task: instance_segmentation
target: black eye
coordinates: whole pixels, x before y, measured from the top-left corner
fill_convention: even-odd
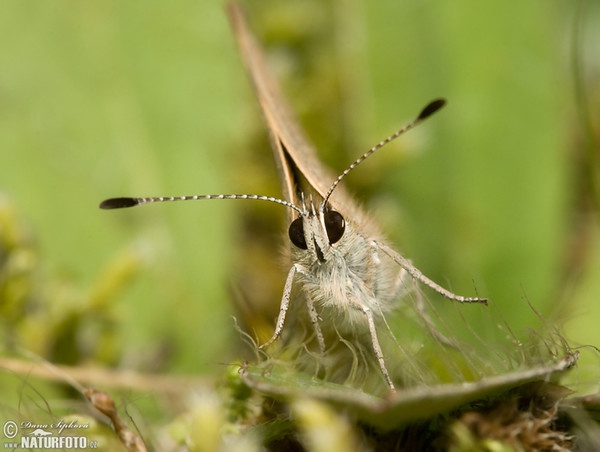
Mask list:
[[[304,233],[302,218],[300,217],[292,222],[289,228],[289,237],[293,244],[297,247],[301,249],[306,250],[307,246],[305,238]]]
[[[344,233],[345,229],[345,220],[343,216],[339,213],[335,211],[330,211],[325,213],[324,218],[327,235],[329,239],[329,243],[333,244],[339,241],[342,237]]]

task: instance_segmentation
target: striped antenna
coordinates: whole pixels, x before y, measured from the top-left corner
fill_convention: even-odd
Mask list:
[[[418,116],[400,129],[377,144],[366,152],[345,169],[332,184],[327,193],[321,206],[321,210],[324,210],[326,204],[334,190],[345,176],[375,152],[411,129],[443,107],[446,103],[446,100],[441,98],[432,101],[423,108]]]
[[[265,201],[271,202],[282,205],[295,210],[302,215],[303,211],[298,207],[287,201],[272,197],[249,194],[220,194],[218,195],[200,195],[169,197],[126,197],[110,198],[100,203],[99,207],[102,209],[113,209],[133,207],[138,205],[163,202],[186,201],[222,199],[239,199]]]

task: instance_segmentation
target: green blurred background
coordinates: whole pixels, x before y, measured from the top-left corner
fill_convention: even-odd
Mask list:
[[[153,206],[125,211],[100,211],[97,204],[106,197],[248,192],[279,196],[276,175],[260,119],[221,2],[9,1],[0,3],[0,202],[11,207],[34,237],[39,251],[38,298],[58,310],[89,301],[99,292],[109,292],[100,309],[111,320],[112,352],[78,353],[82,360],[101,360],[125,368],[192,374],[217,373],[236,356],[232,298],[267,297],[276,313],[286,270],[265,276],[263,264],[277,269],[278,240],[255,236],[257,230],[285,231],[282,211],[276,206],[231,201]],[[245,2],[253,26],[271,51],[272,65],[307,130],[328,164],[340,172],[350,161],[409,120],[429,99],[447,97],[450,105],[423,126],[391,145],[349,177],[347,183],[379,219],[397,248],[429,276],[462,294],[488,296],[516,332],[540,325],[527,301],[548,319],[558,318],[572,344],[599,344],[600,294],[597,199],[583,181],[592,156],[598,164],[597,139],[585,135],[585,113],[589,110],[597,133],[600,8],[596,2],[587,2],[583,20],[575,27],[578,2],[535,0],[517,3],[500,1],[315,1]],[[575,77],[581,76],[585,104],[577,104]],[[22,339],[16,344],[44,355],[44,350]],[[581,75],[572,66],[577,54],[586,65]],[[262,248],[271,248],[272,257],[257,256]]]

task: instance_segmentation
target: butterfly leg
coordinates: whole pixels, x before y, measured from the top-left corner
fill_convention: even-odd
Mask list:
[[[410,275],[404,268],[400,268],[400,270],[394,281],[392,288],[392,294],[394,294],[393,299],[399,299],[408,294],[417,290],[417,285],[416,287],[415,281]]]
[[[419,291],[418,281],[412,278],[410,274],[403,268],[401,268],[394,282],[392,292],[394,295],[394,299],[400,299],[412,293],[415,304],[415,308],[418,315],[429,333],[439,342],[444,346],[448,346],[453,348],[457,348],[455,343],[438,330],[435,323],[427,312],[423,294]]]
[[[412,290],[414,294],[415,306],[416,311],[430,335],[438,341],[441,345],[455,349],[459,349],[458,344],[439,331],[435,323],[427,311],[425,299],[423,295],[417,286],[417,281],[414,280],[410,283],[414,286]]]
[[[366,306],[361,306],[361,310],[365,315],[367,319],[368,324],[372,342],[373,349],[383,375],[386,382],[392,391],[395,391],[395,387],[392,381],[386,366],[385,363],[383,353],[378,340],[375,324],[373,316],[371,309]]]
[[[409,273],[412,277],[446,298],[457,302],[482,303],[487,304],[487,299],[475,297],[466,297],[452,293],[428,278],[407,259],[403,257],[398,253],[388,246],[384,244],[375,242],[375,245],[380,249],[399,265]]]
[[[325,353],[326,350],[324,338],[319,322],[319,317],[311,298],[307,294],[306,301],[309,314],[312,325],[315,332],[321,353]]]
[[[288,274],[284,288],[284,290],[280,306],[280,310],[276,324],[275,330],[273,336],[266,342],[259,347],[261,350],[267,347],[277,340],[281,335],[285,322],[287,311],[288,311],[291,294],[292,286],[295,274],[299,270],[296,265],[293,265]]]

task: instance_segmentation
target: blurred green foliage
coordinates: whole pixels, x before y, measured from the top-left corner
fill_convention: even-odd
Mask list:
[[[263,298],[276,313],[285,269],[279,269],[273,237],[257,237],[257,230],[284,231],[278,207],[230,202],[163,205],[118,212],[99,211],[99,201],[112,196],[253,192],[276,196],[280,193],[261,124],[221,2],[79,2],[75,1],[25,2],[9,0],[0,5],[0,194],[35,240],[34,264],[39,275],[27,282],[49,313],[79,303],[87,316],[105,314],[111,323],[108,338],[84,359],[148,371],[216,374],[236,355],[231,288],[249,298]],[[327,164],[341,171],[350,161],[412,117],[429,99],[444,96],[450,104],[431,120],[365,164],[346,181],[382,223],[392,242],[427,275],[466,296],[475,292],[490,298],[516,333],[540,325],[528,302],[545,317],[563,322],[572,344],[598,344],[600,244],[597,215],[581,180],[588,164],[582,142],[597,148],[600,94],[591,74],[600,56],[594,36],[600,16],[599,6],[589,1],[582,22],[575,22],[577,2],[534,0],[517,4],[499,1],[347,1],[261,2],[244,2],[257,34],[270,50],[273,68],[284,82],[286,93]],[[1,306],[4,342],[52,357],[32,344],[26,329],[15,331],[6,295]],[[584,137],[581,110],[591,112],[591,136]],[[121,287],[119,279],[126,268],[135,273],[135,280]],[[67,337],[64,323],[43,337]],[[581,74],[573,69],[574,52],[580,52]],[[575,76],[579,77],[584,96],[575,97]],[[576,30],[580,34],[577,46],[571,47]],[[10,233],[4,221],[2,235]]]
[[[225,16],[220,5],[201,5],[196,2],[181,2],[177,8],[156,1],[137,6],[113,2],[80,3],[67,1],[48,4],[8,2],[1,5],[2,63],[1,188],[35,230],[47,270],[89,285],[114,256],[128,249],[147,263],[135,285],[116,304],[124,348],[143,362],[164,348],[175,348],[166,366],[197,373],[211,367],[227,347],[231,332],[226,293],[227,263],[235,229],[229,205],[177,206],[112,214],[98,210],[100,200],[115,195],[228,190],[226,165],[239,132],[241,77]]]

